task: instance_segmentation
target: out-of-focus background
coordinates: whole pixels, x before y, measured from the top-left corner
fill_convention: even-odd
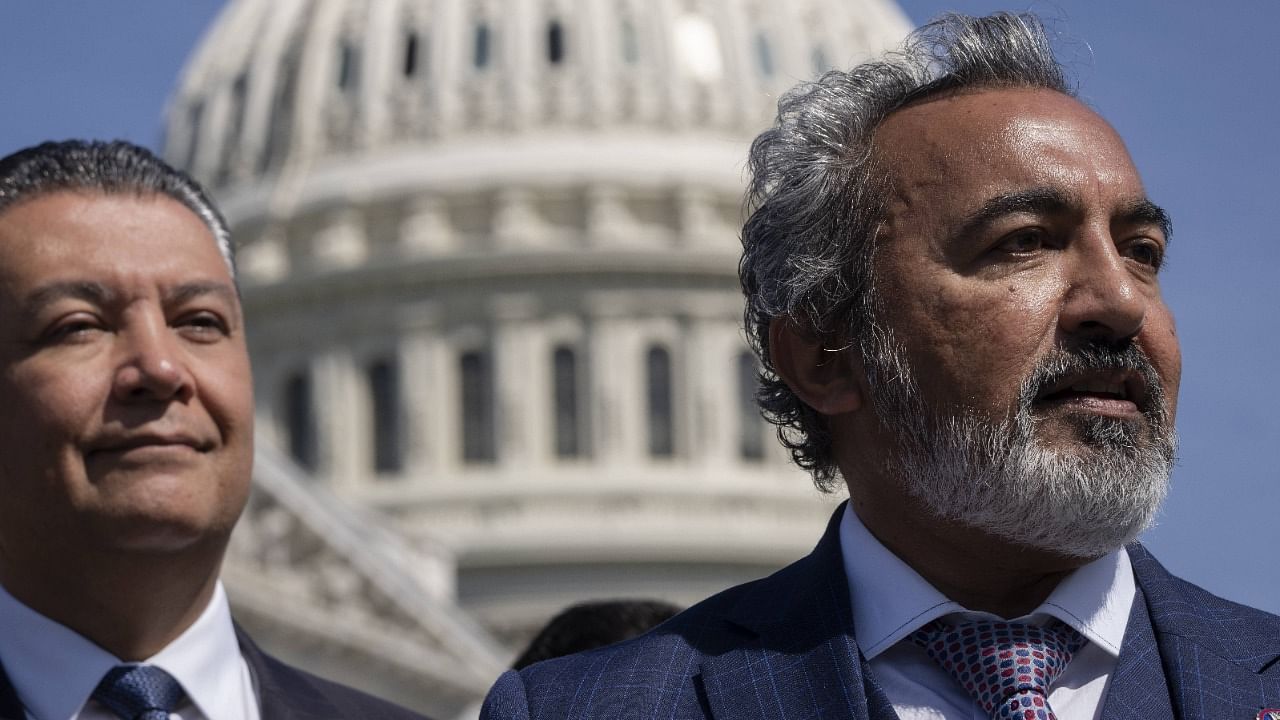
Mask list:
[[[815,0],[775,3],[740,0],[185,0],[54,0],[0,5],[0,155],[47,138],[120,136],[151,147],[210,186],[236,231],[258,393],[260,444],[255,492],[224,575],[239,619],[271,648],[288,659],[445,718],[473,716],[479,696],[535,628],[562,606],[592,597],[645,596],[686,603],[800,557],[817,538],[835,498],[821,498],[787,461],[747,403],[754,367],[742,346],[734,263],[746,143],[767,122],[773,97],[792,84],[895,44],[909,27],[948,9],[981,14],[1003,7],[984,0]],[[1179,416],[1180,460],[1161,523],[1142,538],[1171,569],[1231,599],[1280,612],[1280,568],[1272,559],[1280,395],[1270,367],[1279,345],[1277,250],[1266,222],[1280,182],[1278,5],[1270,0],[1064,2],[1033,5],[1060,34],[1060,53],[1080,82],[1080,95],[1117,126],[1157,201],[1175,217],[1175,240],[1163,287],[1178,318],[1185,366]]]

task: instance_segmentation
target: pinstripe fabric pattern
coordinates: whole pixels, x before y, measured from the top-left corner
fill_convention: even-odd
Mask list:
[[[608,648],[540,663],[502,676],[486,698],[481,720],[671,720],[760,718],[778,720],[897,720],[889,701],[871,677],[853,638],[852,614],[840,552],[838,529],[840,508],[813,554],[765,579],[732,588],[689,609],[644,636]],[[1261,706],[1280,707],[1280,618],[1222,600],[1169,575],[1140,545],[1129,547],[1139,594],[1104,707],[1104,719],[1170,717],[1193,719],[1255,718]]]

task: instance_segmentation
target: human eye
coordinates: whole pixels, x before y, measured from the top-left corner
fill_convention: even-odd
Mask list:
[[[1153,239],[1143,237],[1130,242],[1123,250],[1125,256],[1137,263],[1154,271],[1159,271],[1164,264],[1164,249],[1162,245]]]
[[[222,314],[211,310],[197,310],[182,314],[173,322],[173,326],[186,337],[199,342],[212,342],[230,335],[230,325]]]
[[[995,247],[996,251],[1005,254],[1019,256],[1032,254],[1045,248],[1049,243],[1048,235],[1042,228],[1030,227],[1017,230],[1004,236]]]
[[[41,341],[48,344],[59,344],[64,343],[75,344],[89,342],[98,334],[106,330],[104,323],[96,316],[86,313],[76,313],[59,318],[45,328],[40,337]]]

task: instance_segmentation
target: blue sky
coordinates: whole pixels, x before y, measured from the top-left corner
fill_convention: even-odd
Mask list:
[[[1280,613],[1280,570],[1275,539],[1280,498],[1277,448],[1280,444],[1280,388],[1271,362],[1280,354],[1280,286],[1275,277],[1280,248],[1267,221],[1280,203],[1280,44],[1273,35],[1280,22],[1278,0],[1217,0],[1213,2],[1176,2],[1169,0],[1065,0],[1055,3],[1001,5],[983,0],[900,0],[908,15],[920,22],[948,9],[980,14],[998,9],[1033,9],[1048,17],[1063,37],[1063,57],[1078,80],[1081,97],[1111,121],[1126,140],[1153,198],[1173,214],[1175,235],[1163,291],[1177,316],[1185,360],[1178,420],[1181,444],[1171,495],[1157,527],[1143,538],[1169,568],[1227,597]],[[186,57],[221,6],[221,0],[44,0],[0,3],[0,155],[44,139],[71,137],[121,137],[154,147],[160,144],[164,103]]]

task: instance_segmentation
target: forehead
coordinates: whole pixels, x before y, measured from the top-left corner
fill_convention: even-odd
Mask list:
[[[1119,136],[1100,116],[1073,98],[1048,89],[1002,88],[946,94],[908,106],[890,115],[876,132],[876,155],[886,169],[900,199],[928,191],[933,202],[985,197],[1032,186],[1059,187],[1066,191],[1142,196],[1141,180]]]
[[[55,279],[91,279],[104,282],[132,280],[146,280],[162,284],[200,276],[207,280],[230,281],[229,273],[212,234],[202,220],[182,204],[164,195],[107,194],[96,191],[58,191],[27,200],[0,212],[0,283],[10,290]]]

